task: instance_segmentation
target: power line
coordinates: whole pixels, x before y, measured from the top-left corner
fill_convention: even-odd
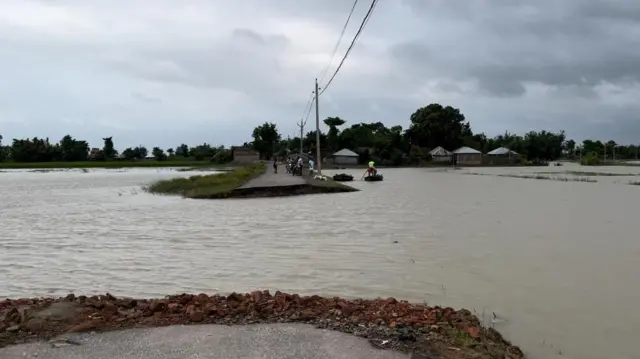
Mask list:
[[[313,92],[312,92],[305,108],[305,110],[302,115],[299,123],[296,123],[300,130],[300,136],[299,134],[300,142],[300,153],[304,152],[303,151],[303,142],[304,128],[306,125],[309,116],[313,107],[313,103],[315,102],[315,97]]]
[[[346,31],[348,25],[354,12],[356,6],[359,0],[355,0],[351,8],[348,16],[342,29],[339,37],[335,45],[331,55],[328,62],[322,71],[320,76],[321,80],[325,77],[328,70],[336,54],[343,37]],[[305,126],[312,109],[312,106],[315,100],[314,93],[312,92],[301,117],[301,122],[297,125],[301,128]]]
[[[321,80],[325,77],[328,70],[335,56],[344,36],[347,27],[350,21],[356,6],[359,0],[355,0],[351,8],[348,16],[342,29],[339,37],[335,45],[329,60],[326,65],[322,71],[320,76]],[[297,125],[300,127],[305,125],[311,112],[312,106],[315,100],[314,93],[312,92],[306,106],[304,111],[301,117],[301,122]]]
[[[342,29],[339,37],[335,45],[329,60],[321,73],[319,82],[322,82],[334,58],[341,43],[345,33],[348,25],[354,12],[356,6],[359,0],[355,0],[352,6],[348,16]]]
[[[347,58],[349,54],[367,23],[374,9],[377,4],[378,0],[373,0],[368,11],[363,19],[359,28],[345,54],[343,58],[333,74],[327,83],[322,89],[319,94],[320,95],[325,92],[336,76]]]
[[[313,103],[314,103],[315,99],[314,93],[312,92],[308,100],[304,110],[301,117],[301,123],[306,124],[306,123],[311,111]]]

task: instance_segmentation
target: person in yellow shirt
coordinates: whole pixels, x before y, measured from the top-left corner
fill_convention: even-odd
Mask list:
[[[368,176],[376,175],[377,173],[377,171],[375,167],[375,162],[373,161],[369,161],[367,171]]]

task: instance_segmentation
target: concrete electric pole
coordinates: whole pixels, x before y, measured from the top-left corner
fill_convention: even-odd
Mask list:
[[[322,162],[320,144],[320,133],[319,102],[319,90],[317,78],[315,80],[315,101],[316,123],[316,155],[317,171],[318,175],[321,175],[322,167]]]
[[[300,123],[297,124],[300,129],[300,149],[299,151],[300,157],[303,153],[303,142],[304,126],[306,125],[306,121],[304,121],[301,119]]]

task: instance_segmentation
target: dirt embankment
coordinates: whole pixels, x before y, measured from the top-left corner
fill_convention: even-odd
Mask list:
[[[348,300],[336,297],[304,296],[277,292],[273,295],[268,291],[256,291],[246,294],[233,293],[227,296],[200,294],[196,295],[186,294],[171,296],[161,299],[143,299],[117,298],[109,294],[89,297],[69,295],[64,298],[37,298],[0,301],[0,347],[32,340],[45,339],[68,332],[104,331],[137,327],[147,327],[194,323],[203,324],[246,324],[300,322],[368,338],[372,345],[385,349],[392,349],[426,354],[442,358],[500,358],[517,359],[524,358],[522,351],[507,341],[495,329],[482,327],[478,319],[468,311],[414,304],[392,298],[371,300]]]
[[[313,194],[339,193],[348,192],[353,192],[358,190],[345,186],[343,187],[333,186],[312,184],[308,184],[292,185],[288,186],[272,187],[242,188],[236,189],[230,192],[225,198],[250,198],[273,197],[283,197],[304,195]]]

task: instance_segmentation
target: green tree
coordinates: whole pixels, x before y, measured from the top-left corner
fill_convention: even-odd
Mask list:
[[[166,151],[171,158],[174,154],[174,149],[172,148],[167,149]]]
[[[197,160],[203,160],[206,158],[211,158],[215,153],[215,149],[210,145],[206,143],[200,145],[193,147],[192,146],[189,150],[189,157],[193,157]]]
[[[327,134],[327,145],[329,150],[333,152],[338,151],[340,146],[339,139],[339,131],[338,127],[344,125],[346,121],[345,121],[339,117],[329,117],[324,120],[325,125],[329,126],[329,130]]]
[[[104,139],[103,137],[104,145],[102,150],[103,154],[103,155],[106,160],[111,160],[117,157],[117,150],[116,152],[112,138],[113,137],[105,137]]]
[[[189,146],[183,143],[176,148],[175,152],[176,156],[185,157],[189,157]]]
[[[137,159],[143,159],[147,157],[148,153],[148,151],[146,147],[142,146],[139,146],[134,149],[134,153]]]
[[[155,157],[156,160],[161,161],[166,159],[166,155],[164,151],[164,150],[159,147],[153,147],[152,152],[152,156]]]
[[[317,140],[316,135],[316,131],[309,131],[305,136],[303,140],[303,151],[306,153],[310,153],[314,156],[316,156]],[[327,135],[320,131],[320,146],[321,150],[327,148]]]
[[[570,140],[565,141],[563,145],[563,149],[566,153],[567,157],[572,158],[574,158],[576,149],[576,142],[572,139],[568,139]]]
[[[72,162],[73,161],[84,161],[88,160],[89,152],[89,144],[85,141],[79,141],[75,139],[70,135],[66,135],[60,140],[59,144],[60,160]]]
[[[4,146],[3,145],[3,137],[0,133],[0,161],[4,161],[6,155]]]
[[[529,160],[535,160],[550,161],[558,159],[562,156],[563,147],[566,137],[563,131],[556,133],[543,130],[538,132],[534,131],[529,131],[524,137],[526,155]]]
[[[273,155],[277,148],[276,148],[282,138],[278,131],[275,123],[264,122],[265,123],[255,128],[252,133],[253,141],[252,145],[253,149],[257,151],[263,159],[270,159]]]
[[[212,163],[216,163],[219,164],[231,162],[233,160],[232,155],[230,150],[222,146],[221,146],[216,149],[216,153],[212,156],[210,160]]]
[[[10,150],[12,158],[15,162],[48,162],[58,160],[60,160],[60,149],[58,145],[53,145],[50,143],[48,138],[42,139],[36,137],[29,139],[14,139]]]
[[[143,146],[136,146],[138,147],[130,148],[126,148],[122,153],[122,157],[125,159],[130,160],[134,160],[143,159],[147,156],[148,152],[147,149]],[[155,153],[154,156],[155,158]]]
[[[407,132],[412,145],[427,148],[433,148],[440,146],[450,149],[455,149],[463,145],[463,138],[473,136],[469,123],[465,121],[465,116],[461,113],[459,109],[448,106],[444,107],[439,104],[434,103],[417,110],[409,117],[411,123]]]
[[[122,151],[122,158],[127,160],[131,160],[136,159],[136,153],[133,148],[129,147]]]

